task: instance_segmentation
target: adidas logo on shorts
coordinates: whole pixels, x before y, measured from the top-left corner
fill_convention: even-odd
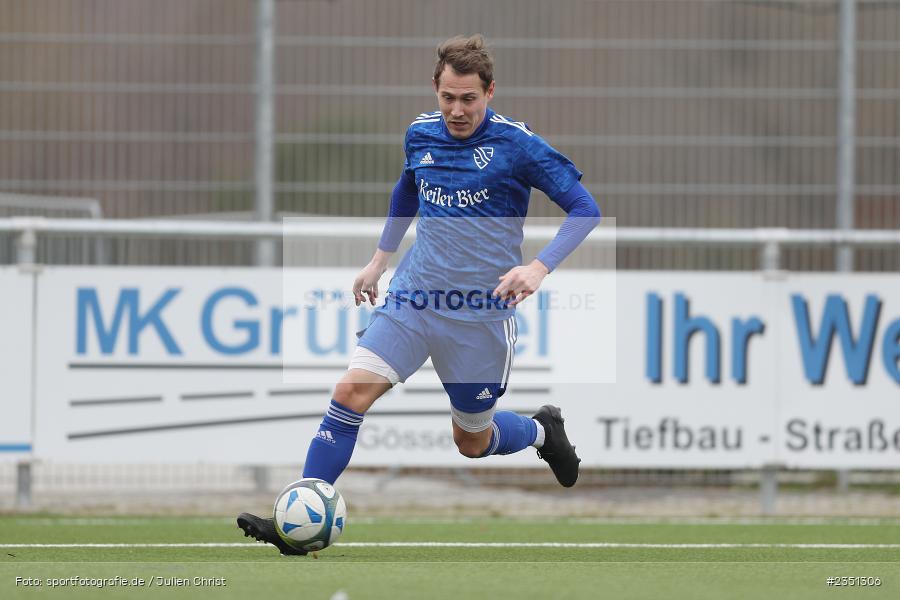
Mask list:
[[[324,441],[334,444],[336,443],[331,431],[327,430],[320,430],[316,433],[316,437]]]
[[[476,397],[475,399],[478,400],[484,400],[493,398],[492,394],[488,388],[484,388]]]
[[[434,164],[434,160],[430,152],[427,152],[421,159],[419,164],[422,165],[432,165]]]

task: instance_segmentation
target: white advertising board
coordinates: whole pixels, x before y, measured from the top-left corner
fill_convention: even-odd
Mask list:
[[[888,468],[900,465],[900,290],[894,275],[793,275],[771,280],[758,273],[623,272],[560,271],[545,279],[542,297],[529,298],[520,308],[517,353],[507,394],[498,402],[501,409],[529,412],[550,401],[563,407],[569,433],[586,465],[617,467],[756,467],[771,463],[814,468]],[[213,462],[261,464],[302,462],[336,382],[342,374],[370,312],[345,303],[315,304],[349,288],[355,269],[296,269],[50,268],[38,278],[38,362],[35,451],[42,458],[97,462]],[[377,402],[362,426],[353,465],[534,466],[533,452],[473,461],[459,456],[452,442],[448,400],[429,365]]]
[[[595,433],[601,437],[599,462],[631,466],[758,466],[768,463],[811,468],[896,468],[900,463],[900,285],[896,275],[836,274],[791,274],[779,279],[766,279],[762,274],[631,273],[618,274],[620,333],[632,322],[634,335],[619,335],[619,382],[610,388],[610,400],[602,403],[604,415]]]
[[[840,276],[816,274],[797,274],[784,281],[779,305],[777,335],[771,348],[778,353],[778,395],[776,429],[784,463],[798,467],[829,465],[859,468],[900,468],[900,279],[896,274]]]
[[[618,377],[616,385],[597,387],[597,402],[590,416],[593,429],[588,437],[595,442],[596,463],[623,466],[692,467],[746,467],[775,462],[777,453],[772,430],[776,399],[775,363],[770,359],[770,343],[762,335],[753,336],[735,352],[732,320],[755,318],[770,324],[775,306],[759,274],[620,273],[618,281],[619,301]],[[744,384],[738,381],[741,367],[746,369]],[[691,334],[690,324],[699,329]]]
[[[319,302],[349,288],[357,271],[352,269],[272,269],[47,268],[40,278],[38,337],[41,351],[37,390],[37,453],[43,457],[71,461],[156,462],[301,463],[327,405],[334,384],[345,371],[356,341],[356,331],[364,328],[373,310],[344,302]],[[553,290],[521,307],[515,379],[519,391],[505,406],[525,411],[535,410],[553,395],[549,377],[584,382],[615,381],[615,293],[596,298],[575,287],[584,285],[583,276],[559,276]],[[448,401],[433,370],[427,366],[383,397],[369,414],[359,437],[360,450],[354,464],[466,464],[452,443]],[[555,345],[550,318],[558,320],[557,332],[579,330],[607,338],[587,355],[576,345]],[[614,291],[614,274],[597,274],[591,282],[600,288]],[[557,369],[559,355],[567,359],[566,365]]]
[[[0,418],[0,460],[17,459],[29,455],[32,449],[31,384],[33,286],[35,277],[29,273],[21,273],[17,267],[0,267],[0,369],[2,418]]]

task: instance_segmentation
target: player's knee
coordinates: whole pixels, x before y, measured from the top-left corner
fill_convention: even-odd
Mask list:
[[[487,447],[483,440],[476,438],[464,438],[460,439],[455,439],[456,445],[460,454],[469,458],[478,458],[482,456]]]

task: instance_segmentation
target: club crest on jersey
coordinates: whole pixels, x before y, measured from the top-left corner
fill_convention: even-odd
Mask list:
[[[494,154],[494,150],[493,147],[477,147],[473,153],[473,158],[475,163],[479,169],[483,169],[487,166]]]

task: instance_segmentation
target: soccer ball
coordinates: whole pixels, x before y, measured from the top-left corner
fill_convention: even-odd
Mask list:
[[[296,549],[311,551],[321,550],[335,543],[342,533],[346,523],[347,513],[345,502],[341,495],[331,484],[316,478],[304,478],[287,486],[279,495],[274,505],[274,520],[278,534],[286,544]]]

